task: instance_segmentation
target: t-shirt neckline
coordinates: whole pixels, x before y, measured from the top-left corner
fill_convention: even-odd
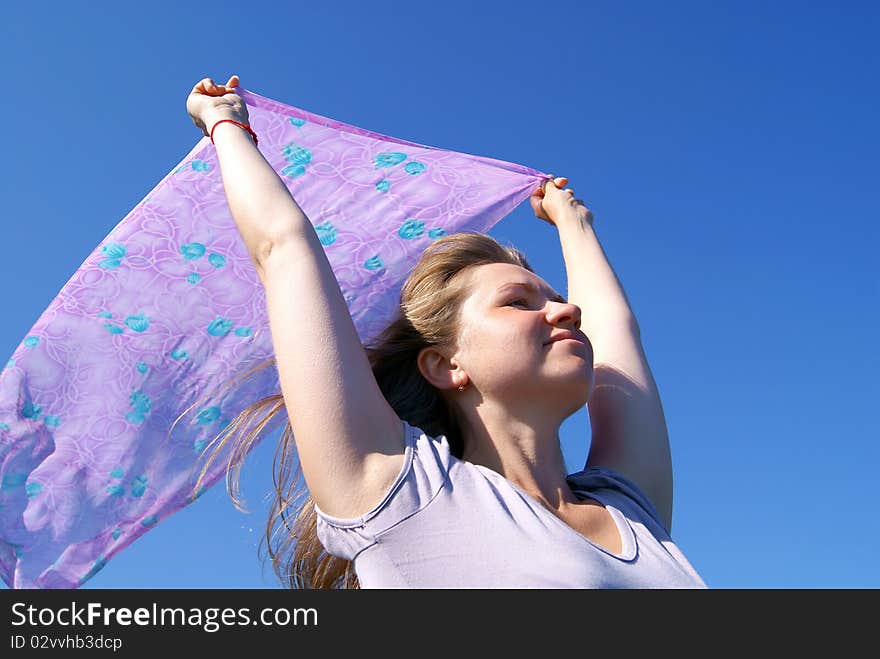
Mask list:
[[[621,550],[619,554],[613,552],[592,541],[554,514],[530,494],[498,472],[486,466],[473,463],[469,463],[481,470],[485,470],[502,479],[529,502],[534,509],[538,509],[538,514],[548,516],[565,531],[598,550],[620,561],[628,562],[635,558],[637,549],[635,534],[628,521],[621,511],[612,505],[603,497],[592,492],[588,492],[581,489],[572,489],[573,493],[581,499],[589,498],[595,500],[608,511],[615,523],[621,542]]]

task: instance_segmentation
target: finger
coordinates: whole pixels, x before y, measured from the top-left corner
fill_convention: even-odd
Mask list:
[[[205,94],[211,94],[216,90],[216,86],[211,78],[204,78],[194,87],[193,91]]]
[[[210,78],[208,78],[207,92],[212,95],[224,95],[228,91],[224,85],[218,85]]]
[[[228,87],[236,87],[239,85],[240,79],[239,81],[239,76],[235,75],[232,75],[226,85]]]
[[[540,189],[543,194],[546,190],[547,183],[552,183],[555,188],[561,188],[565,186],[568,182],[567,177],[552,177],[554,178],[549,178],[542,181]]]

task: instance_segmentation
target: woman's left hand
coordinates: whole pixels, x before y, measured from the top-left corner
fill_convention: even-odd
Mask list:
[[[574,190],[570,188],[563,189],[569,181],[566,177],[556,177],[545,181],[532,194],[529,200],[535,216],[555,226],[566,217],[573,217],[580,221],[586,222],[592,226],[593,216],[582,200],[574,198]]]

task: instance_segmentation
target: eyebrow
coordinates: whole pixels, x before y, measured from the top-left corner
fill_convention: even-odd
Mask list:
[[[523,287],[532,292],[537,293],[539,288],[529,282],[508,282],[499,287],[496,292],[499,293],[509,288],[512,288],[518,286]],[[551,300],[565,303],[566,299],[551,289],[548,289],[549,294],[548,296]]]

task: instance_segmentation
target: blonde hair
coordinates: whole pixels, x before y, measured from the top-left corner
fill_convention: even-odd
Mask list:
[[[470,290],[470,279],[463,275],[475,266],[492,263],[510,263],[534,272],[523,253],[513,247],[504,246],[488,235],[475,232],[461,232],[440,237],[426,248],[401,288],[398,312],[395,319],[376,337],[365,346],[374,376],[383,395],[399,417],[433,437],[445,435],[454,456],[462,457],[464,447],[459,417],[440,392],[423,377],[417,365],[417,356],[426,347],[449,348],[456,345],[460,327],[460,309]],[[264,537],[275,574],[288,588],[360,588],[352,562],[327,553],[317,537],[314,501],[308,493],[300,467],[291,475],[295,449],[290,422],[286,419],[273,462],[273,480],[275,495]],[[210,465],[227,444],[233,443],[226,472],[227,491],[236,509],[246,512],[241,503],[238,479],[245,457],[274,417],[285,408],[282,395],[278,392],[251,404],[236,416],[208,445],[217,444],[201,471],[194,487],[196,493]],[[275,363],[273,356],[232,381],[228,386]],[[233,434],[255,423],[249,433],[241,432],[236,440]]]

